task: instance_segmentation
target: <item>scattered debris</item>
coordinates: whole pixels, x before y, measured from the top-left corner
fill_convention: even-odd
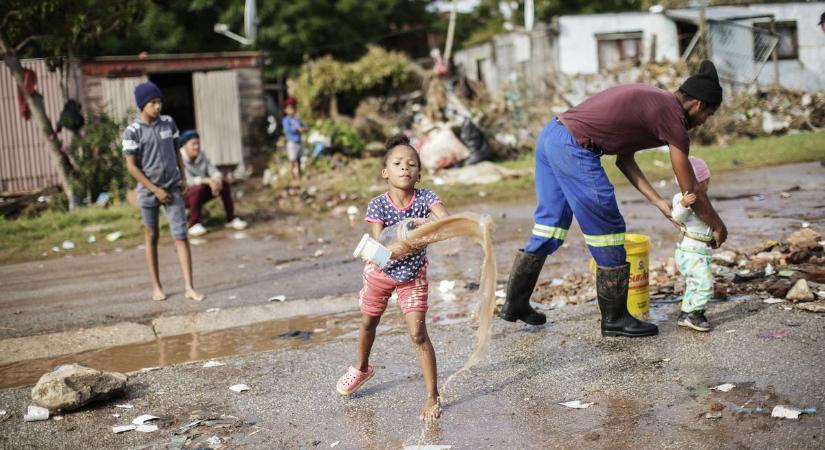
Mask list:
[[[24,416],[24,422],[41,421],[49,419],[49,409],[34,405],[28,405],[27,412]]]
[[[110,233],[105,236],[106,240],[110,242],[114,242],[121,238],[123,233],[119,231],[115,231]]]
[[[816,414],[816,408],[807,408],[803,409],[790,406],[780,405],[776,405],[773,409],[771,413],[771,417],[783,418],[788,419],[798,419],[801,414]]]
[[[769,331],[764,331],[757,334],[760,339],[769,340],[775,340],[783,338],[788,335],[788,330],[767,330]]]
[[[237,385],[230,386],[229,389],[235,392],[240,393],[246,391],[250,389],[248,385],[242,384],[235,384]]]
[[[71,250],[75,248],[75,244],[73,241],[67,240],[62,243],[62,248],[66,250]]]
[[[799,279],[788,292],[785,298],[793,303],[814,301],[814,295],[805,279]]]
[[[241,231],[237,231],[232,234],[232,238],[236,240],[240,240],[248,238],[248,234],[245,232]]]
[[[142,425],[149,421],[150,421],[158,419],[160,417],[149,414],[144,414],[139,416],[132,420],[132,424],[137,425]]]
[[[76,364],[59,365],[54,370],[43,375],[32,390],[32,401],[51,410],[70,410],[78,408],[93,401],[110,398],[114,396],[122,394],[126,386],[127,376],[116,372],[103,372]]]
[[[87,237],[87,242],[91,244],[96,243],[97,240],[95,235],[91,235]]]
[[[319,249],[314,252],[314,257],[320,257],[325,255],[325,251],[323,249]]]
[[[445,293],[453,290],[455,287],[456,282],[453,280],[442,280],[439,285],[439,291],[443,293]]]
[[[209,308],[206,310],[204,311],[207,313],[215,313],[220,311],[220,308],[214,307],[213,308]]]
[[[798,309],[810,312],[819,313],[825,313],[825,302],[812,302],[810,303],[805,303],[797,304],[796,307]]]
[[[142,425],[137,425],[136,430],[136,431],[141,432],[153,432],[158,430],[158,426],[153,424],[140,424]]]
[[[336,441],[330,444],[331,449],[332,448],[336,447],[340,442],[341,441]]]
[[[763,300],[764,303],[769,304],[783,303],[785,301],[784,299],[776,298],[770,298]]]
[[[712,390],[716,390],[722,392],[728,392],[734,388],[737,387],[733,384],[729,383],[725,383],[714,387],[709,388]]]
[[[572,400],[574,401],[570,401],[559,403],[559,404],[566,407],[576,409],[584,409],[589,407],[593,405],[595,403],[591,402],[584,403],[579,400]]]
[[[139,372],[144,373],[146,373],[159,370],[162,368],[160,367],[146,367],[140,369]]]
[[[275,301],[280,302],[285,302],[286,300],[286,296],[284,295],[276,295],[271,297],[266,301],[271,302]]]
[[[722,417],[722,413],[720,412],[709,412],[704,415],[705,420],[706,419],[718,419]]]
[[[112,426],[112,429],[113,433],[117,434],[129,431],[135,430],[137,427],[136,425],[115,425],[117,426]]]
[[[312,331],[298,330],[290,330],[275,336],[277,338],[284,338],[297,339],[308,340],[312,338],[313,333]]]
[[[116,404],[115,406],[116,408],[127,409],[133,409],[134,407],[133,405],[129,404]]]
[[[224,363],[217,361],[211,360],[203,364],[202,368],[207,368],[223,366],[225,365]]]

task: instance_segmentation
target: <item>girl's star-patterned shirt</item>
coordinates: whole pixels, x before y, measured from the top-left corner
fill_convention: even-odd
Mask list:
[[[428,189],[415,189],[411,201],[403,208],[398,208],[390,199],[388,192],[374,198],[368,203],[365,221],[372,223],[384,224],[385,229],[407,218],[425,218],[429,216],[433,205],[442,203],[437,194]],[[412,253],[400,260],[391,260],[383,270],[385,274],[397,281],[402,282],[413,280],[426,263],[426,248],[419,251]]]

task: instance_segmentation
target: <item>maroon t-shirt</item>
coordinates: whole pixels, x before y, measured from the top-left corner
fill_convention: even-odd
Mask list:
[[[687,119],[682,107],[673,93],[649,85],[637,84],[628,84],[614,87],[594,95],[575,107],[560,115],[560,119],[577,142],[584,147],[590,149],[600,149],[605,154],[626,154],[667,144],[672,145],[688,153],[690,144]]]

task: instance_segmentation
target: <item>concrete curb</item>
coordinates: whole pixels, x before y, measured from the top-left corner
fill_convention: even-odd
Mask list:
[[[106,347],[141,343],[155,340],[156,336],[151,326],[128,322],[124,322],[113,325],[41,335],[13,338],[0,340],[0,365],[34,359],[40,359],[87,351]]]
[[[327,297],[311,300],[298,300],[260,305],[247,306],[211,312],[203,312],[189,315],[162,317],[153,320],[152,324],[158,338],[191,333],[200,333],[248,325],[260,322],[283,319],[305,315],[325,315],[352,311],[358,309],[358,298],[355,294],[335,297]]]
[[[208,332],[305,315],[324,315],[355,311],[358,307],[358,298],[357,293],[311,300],[299,300],[238,307],[212,312],[202,312],[193,314],[155,318],[150,325],[127,322],[112,325],[41,335],[4,339],[0,341],[0,366],[29,360],[51,358],[109,347],[143,343],[166,337],[184,334]]]

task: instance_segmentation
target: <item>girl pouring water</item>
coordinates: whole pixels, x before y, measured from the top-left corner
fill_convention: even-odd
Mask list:
[[[426,388],[426,399],[420,416],[421,420],[440,417],[441,409],[437,381],[436,359],[434,350],[426,329],[425,318],[428,307],[428,289],[426,247],[406,254],[392,254],[390,261],[383,269],[372,263],[366,264],[363,273],[363,287],[360,293],[359,303],[362,315],[357,352],[357,361],[338,381],[336,389],[341,395],[350,396],[374,375],[375,369],[368,361],[378,325],[393,292],[397,292],[399,306],[402,310],[411,341],[416,349]],[[409,218],[424,220],[432,215],[436,220],[449,215],[437,194],[430,190],[416,188],[416,183],[420,181],[420,158],[407,137],[399,134],[391,137],[385,143],[386,153],[383,160],[382,176],[388,182],[388,191],[369,202],[365,220],[370,224],[372,237],[378,241],[383,230]]]

